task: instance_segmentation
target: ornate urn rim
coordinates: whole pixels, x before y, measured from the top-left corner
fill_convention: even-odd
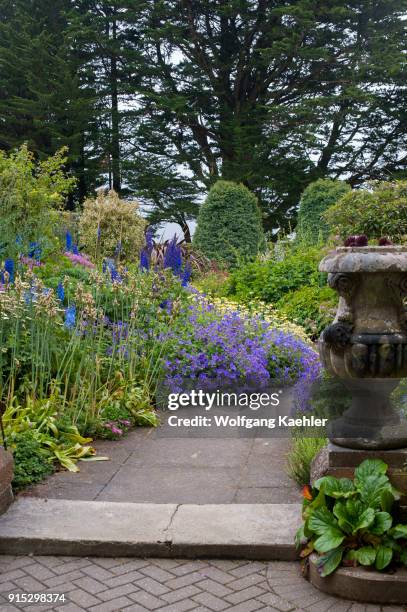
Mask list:
[[[329,272],[356,273],[361,272],[366,273],[389,272],[407,272],[407,246],[376,246],[354,247],[339,247],[329,253],[320,263],[319,268],[320,272]]]

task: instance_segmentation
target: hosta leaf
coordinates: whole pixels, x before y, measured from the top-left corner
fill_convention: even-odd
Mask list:
[[[317,562],[317,567],[319,574],[323,577],[327,576],[334,572],[341,562],[343,554],[344,548],[340,546],[337,548],[320,557]]]
[[[383,461],[379,459],[365,459],[355,470],[355,483],[361,482],[366,478],[373,475],[382,475],[386,474],[388,468],[387,464]]]
[[[396,539],[404,538],[407,539],[407,524],[399,524],[395,525],[391,532],[391,535]]]
[[[368,528],[369,526],[373,524],[375,513],[373,508],[367,508],[358,500],[349,499],[345,502],[343,501],[336,504],[334,509],[334,513],[338,519],[339,527],[349,534],[354,534],[359,530]]]
[[[326,552],[340,545],[345,538],[345,534],[341,530],[338,525],[337,521],[331,512],[325,507],[316,509],[308,521],[308,528],[319,536],[314,543],[315,549],[319,552]]]
[[[392,523],[392,519],[391,515],[386,512],[379,512],[375,514],[373,524],[369,528],[370,532],[376,535],[382,535],[391,528]]]
[[[335,528],[340,532],[337,521],[334,515],[325,507],[317,508],[310,517],[308,522],[308,526],[310,530],[318,535],[323,535],[328,528]]]
[[[392,559],[393,555],[393,550],[389,547],[381,545],[377,547],[377,551],[375,565],[376,569],[382,570],[388,566]]]
[[[371,565],[375,562],[376,556],[376,552],[375,548],[366,546],[359,549],[355,552],[355,556],[358,562],[362,565],[367,566]]]
[[[337,499],[342,498],[346,498],[355,495],[356,491],[352,480],[345,478],[338,479],[332,476],[326,476],[321,478],[315,482],[314,486],[319,489],[323,491],[326,495]]]
[[[392,487],[386,475],[381,474],[371,475],[367,476],[356,485],[359,492],[361,501],[367,506],[377,509],[381,509],[382,495],[384,491],[392,492]]]
[[[328,527],[325,532],[315,540],[314,544],[314,548],[320,553],[324,553],[329,551],[337,547],[342,543],[346,536],[343,533],[336,529],[331,527]]]

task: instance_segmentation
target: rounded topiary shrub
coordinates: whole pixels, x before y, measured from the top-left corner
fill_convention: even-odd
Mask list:
[[[194,237],[194,246],[209,258],[233,267],[240,257],[255,257],[264,240],[260,211],[256,197],[244,185],[222,180],[216,183],[211,189],[199,212],[197,227]]]
[[[306,242],[309,244],[317,244],[320,240],[324,241],[328,237],[330,228],[327,222],[322,215],[328,208],[332,206],[345,194],[350,191],[350,186],[346,183],[342,181],[329,179],[320,179],[309,184],[302,194],[298,215],[298,221],[296,230],[298,239]]]

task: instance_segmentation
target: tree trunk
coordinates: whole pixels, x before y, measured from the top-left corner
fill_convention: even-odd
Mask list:
[[[182,216],[179,220],[178,222],[181,227],[183,233],[185,242],[190,244],[192,241],[192,239],[189,227],[185,217]]]
[[[113,16],[112,23],[112,40],[113,46],[110,63],[110,82],[111,104],[111,157],[112,179],[112,187],[119,194],[121,190],[120,161],[120,130],[119,119],[118,96],[118,80],[117,61],[116,48],[115,48],[117,37],[117,25],[115,16]]]

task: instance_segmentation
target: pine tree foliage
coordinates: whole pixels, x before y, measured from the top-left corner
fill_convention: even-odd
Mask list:
[[[78,178],[76,198],[78,202],[103,183],[125,196],[129,191],[153,207],[152,221],[169,220],[184,224],[196,215],[198,198],[220,179],[244,183],[258,198],[267,230],[287,226],[295,216],[301,193],[308,184],[320,178],[346,179],[351,186],[360,186],[365,180],[401,177],[406,170],[405,103],[406,61],[404,35],[407,0],[325,0],[199,0],[0,0],[0,148],[8,150],[25,142],[42,158],[64,145],[69,145],[69,168]]]

